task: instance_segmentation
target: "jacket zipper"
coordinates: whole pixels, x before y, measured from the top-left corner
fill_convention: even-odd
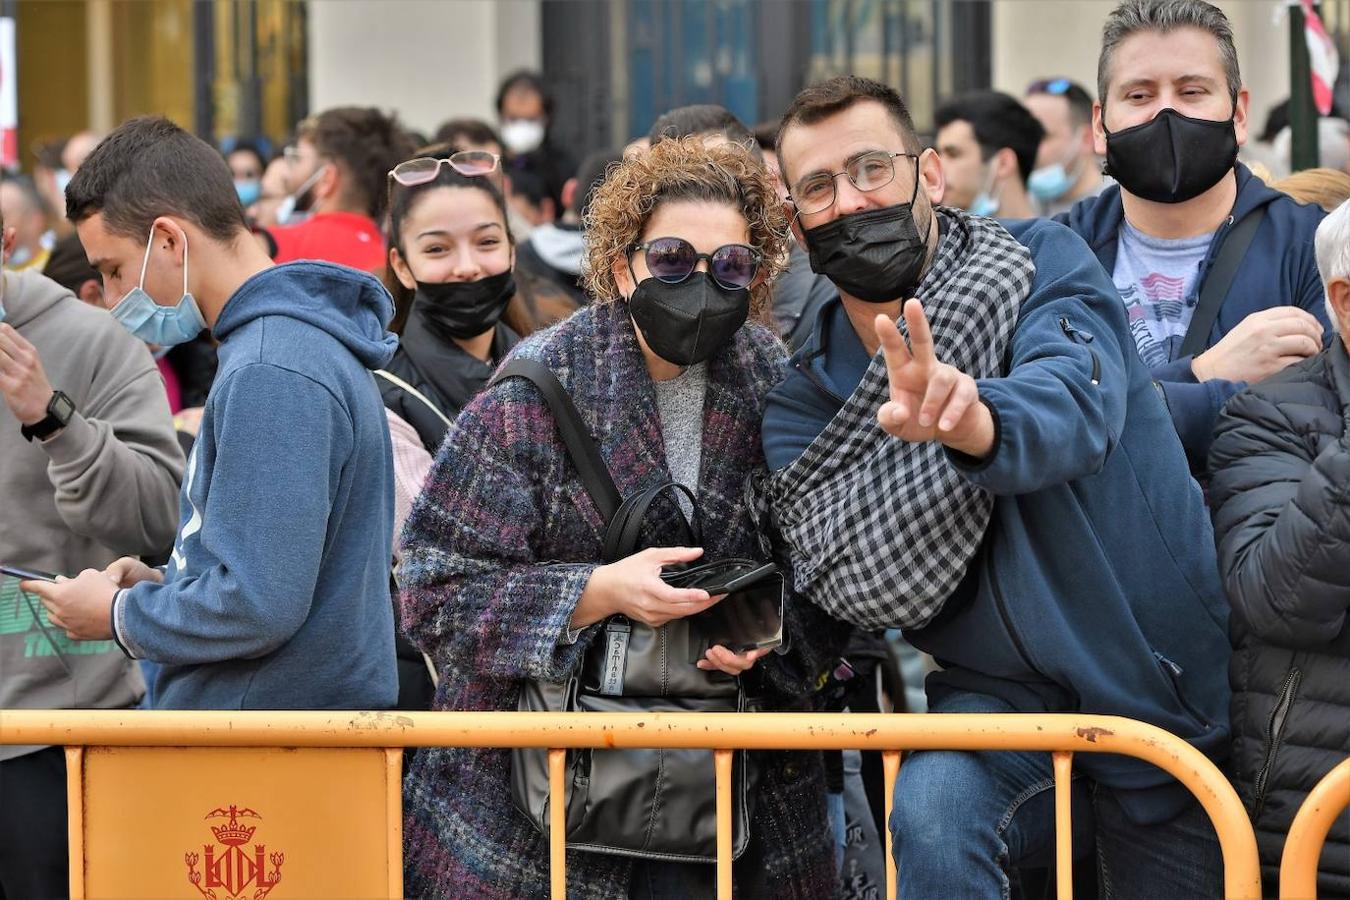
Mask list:
[[[1268,782],[1277,757],[1289,711],[1292,707],[1302,676],[1301,670],[1295,666],[1290,669],[1283,683],[1279,697],[1271,716],[1267,731],[1267,741],[1265,757],[1254,784],[1254,807],[1252,818],[1256,820],[1263,809],[1268,788]]]
[[[1208,729],[1212,724],[1207,718],[1187,700],[1181,688],[1180,679],[1183,673],[1182,667],[1156,651],[1154,653],[1155,658],[1169,680],[1176,698],[1183,709]]]
[[[1060,317],[1059,322],[1061,329],[1070,340],[1085,345],[1091,344],[1094,339],[1092,334],[1078,330],[1067,317]],[[1100,385],[1101,369],[1099,357],[1093,350],[1089,349],[1089,353],[1092,361],[1091,381],[1093,385]]]
[[[803,374],[813,385],[817,389],[836,402],[842,405],[847,402],[846,398],[840,396],[828,387],[810,367],[809,362],[821,354],[816,353],[804,358],[793,363],[793,367]]]

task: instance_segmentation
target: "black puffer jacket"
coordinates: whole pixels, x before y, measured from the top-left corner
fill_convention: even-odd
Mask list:
[[[1232,717],[1236,782],[1255,824],[1267,893],[1273,894],[1286,831],[1311,787],[1350,753],[1350,549],[1350,435],[1345,427],[1350,408],[1350,357],[1340,339],[1329,350],[1233,397],[1219,421],[1210,455],[1211,497],[1222,572],[1233,610]],[[1319,897],[1350,897],[1350,813],[1334,825],[1319,866]]]

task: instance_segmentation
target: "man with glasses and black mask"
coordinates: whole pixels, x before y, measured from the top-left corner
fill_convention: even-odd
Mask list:
[[[777,142],[796,235],[841,296],[821,311],[811,340],[767,401],[763,433],[769,474],[752,491],[799,595],[862,629],[896,627],[943,666],[926,684],[934,712],[1073,712],[1124,715],[1163,727],[1217,760],[1229,750],[1226,615],[1205,502],[1133,341],[1117,292],[1080,238],[1045,219],[1001,223],[940,206],[946,188],[942,159],[920,145],[903,101],[891,88],[865,79],[839,77],[801,92],[784,117]],[[1052,762],[1045,753],[926,751],[911,755],[901,772],[891,824],[902,896],[1006,897],[1009,866],[1046,865],[1055,847]],[[1094,822],[1103,875],[1122,896],[1213,896],[1221,891],[1221,860],[1214,833],[1197,801],[1167,774],[1139,761],[1088,754],[1076,760],[1075,823]]]
[[[1112,12],[1104,26],[1093,129],[1096,151],[1106,157],[1107,171],[1118,183],[1059,217],[1087,241],[1121,293],[1136,347],[1158,384],[1195,471],[1202,472],[1219,409],[1238,391],[1322,350],[1328,335],[1321,284],[1314,256],[1314,232],[1324,213],[1316,206],[1303,206],[1267,186],[1236,159],[1247,137],[1249,96],[1242,84],[1230,23],[1219,9],[1202,0],[1127,0]]]

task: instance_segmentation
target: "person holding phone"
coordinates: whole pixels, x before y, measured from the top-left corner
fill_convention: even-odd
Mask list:
[[[587,221],[588,289],[594,302],[557,327],[525,339],[512,356],[543,364],[558,376],[597,443],[621,495],[674,480],[695,492],[704,518],[705,547],[671,546],[679,525],[673,508],[653,508],[649,549],[601,566],[605,521],[584,487],[542,395],[527,380],[509,379],[491,384],[458,414],[402,535],[402,622],[411,640],[429,655],[440,673],[436,709],[513,710],[526,680],[563,681],[614,613],[653,627],[709,609],[720,597],[663,582],[662,569],[697,560],[759,556],[757,535],[743,499],[745,479],[764,463],[758,435],[765,394],[783,377],[787,351],[768,328],[768,283],[784,258],[785,225],[768,172],[742,148],[690,139],[667,141],[614,167],[592,201]],[[546,894],[549,877],[548,841],[511,804],[510,751],[478,748],[420,750],[405,783],[405,884],[410,894],[511,898]],[[766,753],[747,850],[735,870],[745,896],[830,897],[837,885],[819,754]],[[740,653],[715,645],[692,664],[754,680],[768,708],[800,709],[824,666],[826,626],[788,610],[792,650],[782,655],[763,649]],[[569,894],[645,898],[677,889],[692,898],[712,895],[712,865],[653,862],[591,852],[569,855]]]
[[[124,555],[162,555],[170,547],[177,521],[177,491],[185,469],[159,372],[148,350],[107,315],[34,270],[0,275],[0,674],[0,708],[134,708],[145,688],[137,667],[110,640],[81,646],[51,621],[36,598],[19,591],[21,578],[102,568]],[[68,892],[65,763],[61,747],[0,747],[0,897],[65,896]],[[0,220],[5,255],[9,251],[10,232]]]
[[[153,688],[155,709],[381,709],[394,705],[397,686],[387,574],[392,542],[393,493],[387,420],[371,371],[388,363],[396,343],[385,330],[394,308],[386,290],[369,274],[327,262],[272,263],[248,231],[228,167],[214,148],[164,118],[141,117],[124,122],[88,157],[67,190],[67,210],[94,265],[103,275],[111,317],[143,341],[169,347],[191,339],[207,326],[219,343],[219,370],[207,399],[181,497],[178,535],[166,570],[154,570],[135,560],[121,560],[104,571],[88,570],[57,585],[29,582],[57,624],[79,640],[117,640],[129,656],[160,664]]]

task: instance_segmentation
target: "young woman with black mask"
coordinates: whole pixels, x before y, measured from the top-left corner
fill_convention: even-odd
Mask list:
[[[379,378],[389,413],[395,452],[399,529],[431,463],[431,459],[456,415],[485,384],[502,358],[522,337],[569,314],[576,306],[560,292],[545,293],[532,280],[515,277],[515,240],[507,222],[506,203],[498,184],[500,160],[488,151],[452,152],[448,145],[434,145],[390,172],[389,268],[386,281],[397,302],[394,328],[402,337],[396,356]]]
[[[432,146],[394,168],[389,174],[390,206],[387,283],[396,300],[395,330],[401,333],[400,346],[392,362],[376,375],[388,413],[395,475],[395,541],[432,464],[433,457],[452,421],[488,380],[496,366],[522,335],[569,313],[575,305],[558,290],[552,298],[529,286],[521,292],[513,275],[515,243],[507,222],[505,201],[498,185],[500,158],[487,151],[452,152],[448,146]],[[399,636],[400,709],[430,708],[432,684],[419,652]]]

